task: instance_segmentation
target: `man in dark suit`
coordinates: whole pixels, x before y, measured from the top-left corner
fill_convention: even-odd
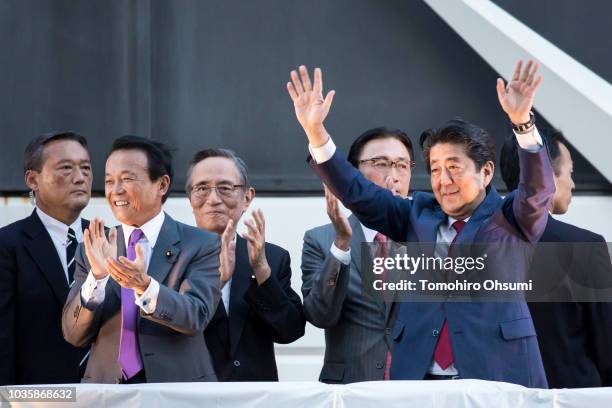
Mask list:
[[[391,357],[391,330],[397,309],[396,304],[363,290],[366,281],[362,280],[361,247],[363,242],[386,242],[386,237],[378,232],[363,226],[353,214],[347,218],[340,210],[337,199],[325,188],[327,208],[331,223],[314,228],[305,233],[302,254],[302,289],[306,319],[317,327],[324,328],[326,344],[324,362],[319,379],[326,383],[346,383],[389,379],[389,372]],[[414,165],[412,144],[405,132],[383,128],[374,128],[363,133],[352,143],[347,160],[370,181],[404,198],[408,196],[411,172]]]
[[[206,149],[195,154],[188,171],[186,189],[198,226],[202,229],[221,235],[222,244],[220,265],[222,298],[218,305],[216,314],[204,333],[219,381],[278,381],[278,376],[274,352],[274,343],[290,343],[304,335],[305,321],[299,296],[291,288],[291,274],[289,253],[281,247],[265,242],[265,219],[260,209],[252,213],[253,219],[245,221],[247,231],[241,236],[236,234],[237,223],[254,198],[255,190],[250,184],[245,163],[232,152],[225,149]]]
[[[367,226],[383,233],[395,241],[449,244],[503,242],[508,245],[537,242],[546,224],[546,208],[554,191],[551,166],[530,112],[535,92],[542,79],[536,75],[537,66],[530,61],[524,70],[519,62],[507,87],[500,78],[497,84],[499,101],[513,125],[520,146],[521,188],[513,195],[503,200],[490,184],[494,171],[494,143],[486,132],[477,126],[460,120],[449,121],[439,129],[423,132],[421,143],[434,194],[414,193],[412,201],[397,197],[367,180],[338,153],[323,124],[332,102],[333,91],[323,98],[322,72],[317,68],[313,85],[305,67],[300,67],[300,74],[293,70],[287,87],[294,104],[296,115],[309,140],[313,168],[334,194]],[[392,335],[394,339],[391,379],[433,379],[474,378],[510,382],[532,387],[547,386],[532,322],[526,302],[457,302],[403,303],[400,307]],[[519,277],[528,263],[528,259],[514,259]]]
[[[536,330],[548,383],[551,388],[577,388],[607,386],[612,386],[612,351],[609,346],[612,342],[612,304],[603,302],[566,302],[530,302],[529,306]],[[540,241],[546,243],[561,243],[555,246],[548,244],[534,255],[532,276],[545,275],[547,271],[554,271],[551,277],[560,279],[564,276],[578,276],[593,272],[588,265],[589,259],[576,259],[581,256],[581,247],[588,245],[594,249],[602,249],[608,263],[610,262],[604,238],[600,235],[560,221],[549,215],[547,224]],[[560,132],[554,131],[546,138],[553,170],[556,190],[550,208],[551,214],[563,214],[567,212],[575,186],[572,177],[573,162],[564,137]],[[509,191],[517,189],[519,177],[518,157],[516,144],[513,139],[507,139],[502,149],[500,159],[502,177]]]
[[[25,152],[25,180],[36,208],[30,216],[0,229],[0,337],[0,385],[30,384],[74,383],[79,381],[79,365],[87,353],[67,343],[61,334],[61,311],[73,279],[75,249],[89,223],[79,216],[89,202],[92,179],[91,165],[85,137],[72,132],[55,132],[40,136],[29,143]]]
[[[111,229],[107,238],[102,220],[93,220],[84,234],[83,244],[77,249],[75,283],[70,290],[63,312],[62,327],[65,338],[75,346],[91,345],[91,353],[83,382],[119,383],[215,381],[216,377],[202,332],[213,316],[220,297],[219,282],[219,240],[217,236],[175,221],[161,209],[169,193],[173,174],[171,153],[163,144],[142,137],[125,136],[115,140],[105,165],[105,195],[114,215],[121,223],[120,227]]]

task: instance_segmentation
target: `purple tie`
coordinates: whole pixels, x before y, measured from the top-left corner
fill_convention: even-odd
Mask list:
[[[134,290],[121,287],[121,301],[122,321],[118,362],[121,366],[124,378],[129,379],[142,370],[143,366],[137,338],[137,327],[138,307],[135,303]],[[139,240],[144,237],[144,233],[139,229],[134,229],[130,236],[127,251],[127,258],[133,261],[136,257],[135,247]]]

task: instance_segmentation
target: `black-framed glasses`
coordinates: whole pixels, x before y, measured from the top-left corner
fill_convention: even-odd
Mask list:
[[[377,171],[388,173],[394,166],[399,174],[406,174],[410,173],[411,169],[415,167],[416,163],[413,161],[405,159],[401,159],[393,160],[382,157],[372,157],[374,158],[360,160],[359,164],[367,163]]]
[[[210,194],[214,188],[219,196],[228,198],[232,197],[237,189],[244,187],[244,185],[224,184],[220,184],[215,186],[209,185],[202,184],[194,186],[191,190],[190,194],[198,198],[203,199],[207,198]]]

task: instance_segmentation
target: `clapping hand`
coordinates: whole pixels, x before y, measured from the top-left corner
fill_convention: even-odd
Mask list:
[[[348,220],[340,208],[338,200],[328,188],[324,185],[327,213],[335,230],[336,236],[334,243],[336,247],[344,251],[349,250],[350,242],[352,235],[352,229]]]
[[[88,228],[84,231],[83,238],[85,253],[88,259],[93,275],[97,280],[105,278],[109,274],[107,266],[107,258],[116,258],[117,254],[117,233],[116,228],[112,228],[109,233],[108,240],[104,232],[104,221],[95,217],[90,223]]]
[[[265,221],[263,213],[259,208],[251,213],[254,218],[244,221],[248,231],[242,234],[242,236],[247,242],[249,262],[254,272],[258,284],[262,284],[270,276],[271,272],[265,253]]]
[[[236,229],[237,225],[230,219],[221,237],[220,269],[221,288],[223,288],[233,275],[235,268],[236,257],[235,255],[236,243],[235,239],[236,235]]]
[[[136,294],[141,296],[149,286],[151,278],[148,276],[146,268],[146,260],[143,248],[141,244],[137,244],[135,248],[136,259],[130,260],[122,255],[119,259],[111,258],[107,259],[108,270],[112,278],[121,286],[125,288],[133,289]]]

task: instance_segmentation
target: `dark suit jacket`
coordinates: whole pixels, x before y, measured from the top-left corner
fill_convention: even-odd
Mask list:
[[[237,237],[236,248],[236,263],[230,289],[229,320],[222,301],[219,302],[215,316],[204,332],[207,345],[212,356],[215,369],[219,381],[278,381],[278,377],[274,351],[274,343],[290,343],[303,336],[305,329],[305,319],[300,298],[291,288],[291,274],[289,253],[280,247],[269,243],[265,244],[266,257],[271,269],[271,276],[258,287],[248,260],[247,242],[241,237]]]
[[[391,350],[391,329],[397,309],[393,302],[384,302],[365,289],[362,277],[362,244],[365,240],[362,227],[357,218],[352,214],[349,219],[353,234],[350,244],[351,252],[351,261],[349,265],[343,264],[330,253],[330,248],[336,237],[335,229],[330,223],[310,230],[305,233],[302,254],[302,291],[304,299],[304,309],[307,320],[317,327],[325,329],[325,352],[324,361],[319,380],[326,383],[348,383],[364,381],[379,381],[384,379],[387,352]]]
[[[551,388],[576,388],[606,386],[612,386],[612,304],[597,302],[536,302],[529,305],[536,329],[548,382]],[[534,275],[546,273],[546,270],[564,271],[568,274],[582,274],[589,273],[588,266],[589,259],[581,259],[580,249],[567,244],[550,248],[555,252],[546,251],[547,256],[542,260],[537,252],[534,258]],[[540,242],[575,243],[598,243],[603,245],[592,245],[594,249],[600,248],[607,254],[604,238],[597,234],[557,220],[549,216],[548,223]]]
[[[137,321],[139,345],[147,382],[171,382],[216,381],[214,370],[202,333],[214,314],[220,297],[219,282],[219,264],[220,242],[218,236],[178,222],[166,215],[148,266],[148,274],[160,284],[156,308],[152,314],[147,314],[141,309]],[[70,291],[63,311],[62,328],[65,337],[71,344],[79,346],[91,344],[91,353],[82,382],[115,383],[120,381],[122,374],[118,359],[121,325],[121,309],[120,286],[111,278],[107,281],[104,301],[91,311],[82,302],[80,292],[90,268],[81,243],[76,252],[75,282]],[[117,237],[118,256],[125,256],[126,252],[123,230],[119,226]]]
[[[422,380],[428,371],[443,322],[447,320],[456,367],[461,377],[510,382],[531,387],[546,387],[546,380],[532,320],[526,302],[460,302],[402,303],[394,326],[391,379]],[[434,197],[428,193],[414,193],[412,200],[393,196],[391,192],[377,186],[366,179],[337,151],[331,159],[321,164],[311,163],[314,169],[332,191],[365,225],[386,235],[396,242],[435,242],[439,225],[448,219]],[[519,148],[519,158],[521,170],[519,188],[503,200],[492,186],[485,199],[472,215],[457,240],[457,244],[473,242],[515,244],[522,242],[536,242],[544,231],[550,200],[555,189],[551,167],[546,150],[542,148],[535,154]],[[517,272],[526,275],[529,259],[514,259]]]
[[[67,280],[55,247],[50,236],[35,211],[30,216],[0,229],[0,323],[3,327],[0,331],[0,385],[27,384],[79,383],[79,364],[81,356],[80,350],[64,340],[61,330],[61,321],[62,309],[69,290]],[[87,228],[88,222],[83,220],[82,227]]]

